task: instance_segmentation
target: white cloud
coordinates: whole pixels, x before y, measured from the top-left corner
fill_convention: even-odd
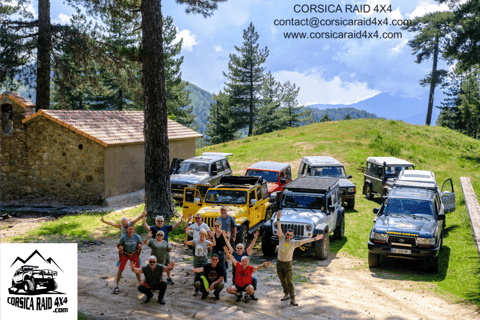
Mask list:
[[[380,93],[380,91],[374,90],[368,88],[367,82],[342,82],[339,76],[335,76],[331,81],[325,81],[321,76],[322,72],[318,70],[314,69],[303,73],[291,71],[280,71],[273,74],[276,80],[282,82],[289,81],[296,84],[300,89],[298,100],[300,105],[323,104],[352,104],[374,96]]]
[[[179,32],[178,27],[177,30],[177,34],[175,39],[173,42],[173,44],[180,42],[181,39],[183,39],[183,43],[182,48],[188,51],[193,51],[193,47],[198,44],[196,40],[196,35],[192,34],[190,30],[186,29]]]
[[[407,17],[408,15],[410,19],[415,19],[414,18],[423,16],[428,13],[431,13],[441,11],[449,11],[449,10],[448,6],[444,3],[443,4],[439,4],[435,1],[431,0],[421,0],[420,3],[411,14],[407,14]]]
[[[215,45],[215,50],[218,52],[224,51],[223,50],[220,44],[216,44],[218,45]]]
[[[66,15],[67,14],[61,13],[60,13],[58,17],[59,17],[59,19],[62,24],[66,24],[70,21],[71,17]]]
[[[400,51],[408,42],[408,40],[403,40],[403,41],[399,43],[396,47],[391,50],[396,53],[399,52],[400,52]]]

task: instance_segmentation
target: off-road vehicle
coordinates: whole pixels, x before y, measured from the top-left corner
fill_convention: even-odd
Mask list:
[[[12,282],[12,286],[18,289],[22,289],[26,292],[31,293],[35,293],[40,290],[53,291],[57,289],[57,284],[53,277],[57,277],[57,272],[47,269],[38,269],[38,266],[24,265],[16,271],[13,277]]]
[[[194,188],[196,184],[204,185],[215,185],[219,183],[221,177],[225,176],[232,175],[232,171],[229,164],[227,157],[233,155],[230,153],[221,153],[212,152],[208,153],[204,153],[200,156],[192,158],[182,161],[178,159],[174,159],[172,162],[170,181],[173,198],[181,201],[183,198],[185,187]]]
[[[262,250],[265,256],[273,256],[279,241],[276,219],[276,212],[280,209],[282,213],[280,221],[283,234],[289,229],[293,230],[295,239],[302,240],[300,239],[310,238],[322,233],[325,235],[323,239],[306,244],[300,249],[305,250],[310,247],[314,248],[316,258],[323,260],[327,258],[330,249],[329,240],[329,234],[333,232],[335,239],[343,239],[345,228],[345,220],[344,209],[342,205],[338,179],[334,178],[328,178],[320,179],[309,177],[300,177],[285,186],[283,193],[272,194],[271,196],[276,198],[276,204],[275,212],[272,217],[264,226],[264,231],[262,237]]]
[[[183,201],[183,213],[185,217],[198,213],[202,215],[203,221],[213,230],[215,220],[220,216],[220,208],[226,205],[228,214],[234,217],[237,225],[237,229],[236,242],[246,244],[248,238],[253,232],[262,227],[265,222],[270,219],[273,212],[274,206],[269,201],[268,188],[267,183],[262,177],[226,176],[220,179],[220,183],[214,187],[202,186],[196,186],[196,188],[186,188]]]
[[[279,191],[283,191],[283,187],[288,183],[292,181],[291,166],[286,163],[282,163],[266,161],[261,161],[263,162],[258,162],[248,167],[246,171],[245,176],[260,176],[267,182],[269,194]]]
[[[325,156],[307,156],[302,158],[299,168],[298,177],[310,176],[323,178],[328,177],[339,178],[340,189],[342,197],[342,202],[347,202],[347,209],[354,209],[355,203],[356,187],[354,183],[349,180],[353,177],[350,175],[346,175],[344,166],[334,158]]]
[[[383,196],[387,195],[395,180],[402,170],[414,170],[414,165],[407,161],[393,157],[368,157],[364,175],[363,193],[367,199],[372,200],[375,195]]]
[[[368,247],[368,261],[370,267],[379,267],[380,256],[411,259],[426,259],[429,270],[435,273],[439,272],[439,255],[443,242],[443,233],[445,218],[445,209],[443,200],[453,204],[450,210],[455,211],[455,193],[451,192],[440,192],[435,181],[430,181],[433,173],[429,176],[424,171],[417,174],[419,181],[397,180],[393,185],[380,208],[376,208],[372,211],[376,214],[369,238]],[[448,178],[444,183],[450,180]]]

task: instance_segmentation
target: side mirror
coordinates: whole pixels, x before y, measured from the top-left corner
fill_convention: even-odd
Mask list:
[[[278,192],[274,192],[270,194],[269,198],[269,202],[271,203],[275,203],[276,201]]]
[[[250,201],[251,205],[256,205],[257,202],[256,199],[251,199],[251,203]]]
[[[280,184],[285,184],[286,183],[286,179],[285,178],[281,178],[280,180]]]
[[[216,170],[212,170],[212,176],[216,176],[218,173]]]
[[[333,213],[335,210],[336,206],[335,205],[331,205],[327,208],[329,209],[329,213]]]
[[[378,214],[379,210],[379,208],[373,208],[373,212],[374,214]]]
[[[439,221],[444,221],[445,220],[445,216],[446,215],[442,214],[438,216],[437,219]]]
[[[347,179],[351,179],[352,177],[352,175],[348,175],[347,178]]]
[[[201,199],[199,198],[195,198],[194,201],[195,204],[199,204],[201,201]]]

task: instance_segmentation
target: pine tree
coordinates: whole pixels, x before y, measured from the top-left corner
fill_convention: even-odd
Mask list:
[[[345,116],[344,120],[351,120],[352,119],[349,113]]]
[[[217,95],[213,95],[216,103],[211,105],[210,113],[207,120],[207,129],[204,133],[209,137],[206,139],[209,144],[217,144],[237,139],[238,128],[237,130],[235,126],[235,112],[231,103],[229,95],[221,92]]]
[[[261,134],[283,129],[283,120],[282,122],[283,115],[280,109],[281,105],[282,91],[282,85],[274,79],[270,71],[264,78],[264,80],[260,90],[261,102],[258,108],[254,130],[254,134]]]
[[[450,34],[450,23],[454,16],[452,12],[434,12],[421,17],[417,17],[407,26],[402,28],[412,32],[419,32],[415,36],[413,40],[409,41],[409,45],[412,49],[417,58],[415,62],[420,63],[431,58],[433,59],[432,72],[419,82],[423,86],[430,86],[429,100],[427,110],[426,125],[430,125],[431,121],[434,99],[434,94],[435,88],[439,85],[444,85],[447,74],[447,70],[437,70],[438,59],[441,58]]]
[[[313,122],[312,110],[302,107],[304,106],[298,106],[297,98],[299,93],[300,88],[296,88],[296,85],[291,83],[288,81],[282,85],[282,110],[284,114],[284,127],[297,127],[304,123],[308,123]]]
[[[269,53],[267,47],[260,49],[257,43],[259,36],[251,22],[248,29],[244,30],[243,37],[243,47],[234,46],[238,54],[230,54],[230,60],[228,64],[228,73],[223,72],[227,80],[225,92],[230,95],[231,101],[236,108],[237,112],[238,128],[248,126],[248,136],[253,135],[253,130],[256,112],[260,102],[260,97],[259,93],[263,82],[263,73],[265,69],[263,65]]]
[[[322,122],[333,121],[329,118],[328,114],[325,114],[320,120],[319,122]]]
[[[462,114],[462,118],[466,126],[465,130],[467,135],[476,138],[478,129],[480,112],[480,87],[479,76],[478,71],[474,70],[468,73],[465,78],[461,85],[461,92],[459,95],[459,108]]]

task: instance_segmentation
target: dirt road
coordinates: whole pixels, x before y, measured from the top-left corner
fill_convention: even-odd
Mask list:
[[[283,293],[275,271],[275,258],[272,266],[255,274],[259,281],[258,301],[243,302],[235,303],[235,297],[223,291],[218,301],[211,295],[205,300],[193,296],[191,251],[181,244],[175,246],[171,256],[176,265],[173,275],[175,284],[167,287],[166,305],[158,305],[156,297],[147,305],[140,299],[144,296],[137,291],[137,284],[135,276],[127,266],[120,284],[120,295],[114,295],[117,254],[115,248],[115,239],[110,239],[104,244],[80,250],[78,262],[78,288],[79,310],[99,319],[148,319],[152,318],[193,319],[321,319],[422,319],[426,320],[449,319],[480,319],[480,314],[472,307],[448,302],[432,293],[427,284],[404,280],[385,279],[368,270],[362,261],[351,257],[332,254],[323,262],[299,256],[294,258],[294,269],[298,307],[293,307],[287,302],[280,302]],[[142,254],[141,259],[144,265],[151,251],[147,247]],[[259,252],[255,251],[252,257],[259,255],[254,263],[258,264],[265,261]]]

